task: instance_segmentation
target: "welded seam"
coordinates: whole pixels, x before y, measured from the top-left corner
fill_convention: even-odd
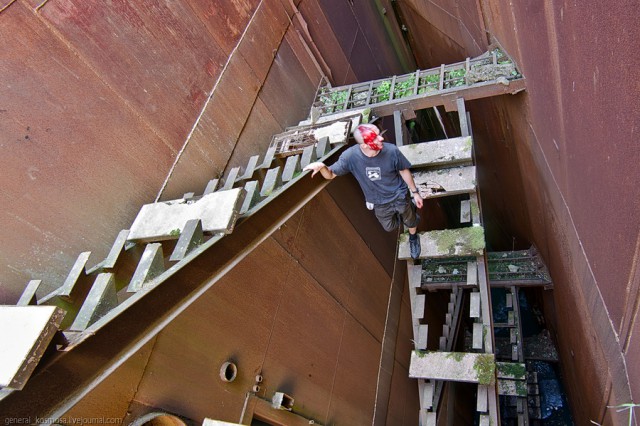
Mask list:
[[[199,114],[187,136],[185,141],[182,147],[179,151],[174,162],[169,171],[154,201],[154,202],[158,202],[167,185],[169,180],[174,172],[176,167],[192,136],[199,124],[219,84],[236,52],[239,48],[254,20],[264,1],[265,0],[260,0],[260,1],[247,25],[246,25],[242,35],[234,48],[229,55],[226,62],[218,76]]]
[[[0,9],[0,13],[1,13],[18,0],[11,0],[10,2]]]
[[[349,314],[349,316],[365,330],[374,340],[379,341],[373,333],[357,318],[347,309],[347,307],[322,285],[308,269],[297,259],[290,254],[289,254],[294,261],[299,264],[300,268],[310,277],[317,283],[319,288],[327,295],[342,309]],[[281,243],[274,239],[275,242],[288,252],[286,247],[284,247]],[[366,243],[361,239],[362,243],[366,245]]]
[[[262,360],[260,364],[260,372],[257,374],[262,374],[262,372],[269,350],[274,332],[276,327],[278,314],[283,300],[282,294],[283,294],[286,283],[289,282],[289,277],[291,274],[292,267],[289,267],[287,271],[286,275],[283,281],[278,294],[278,303],[274,312],[272,326],[270,330],[268,339],[265,348]],[[252,393],[248,392],[245,399],[244,405],[241,412],[239,422],[241,424],[243,424],[247,406],[251,394]],[[253,418],[253,412],[252,414],[252,420]],[[266,389],[263,391],[266,392]]]
[[[39,10],[33,8],[33,13],[48,30],[74,55],[80,59],[78,60],[92,72],[93,72],[99,81],[118,98],[143,125],[150,129],[150,132],[154,135],[171,150],[174,148],[157,132],[156,128],[137,111],[126,98],[123,97],[118,90],[111,86],[91,63],[90,61],[86,59],[82,52],[64,37],[61,32],[39,13]]]
[[[344,341],[345,328],[346,324],[347,314],[348,311],[345,309],[344,311],[342,328],[340,338],[336,359],[332,381],[329,393],[331,396],[327,409],[327,410],[323,424],[327,424],[331,410],[331,406],[334,398],[333,390],[334,391],[337,375],[343,341]]]
[[[555,187],[556,191],[560,198],[564,208],[568,216],[573,233],[578,243],[588,269],[590,275],[595,285],[595,289],[597,293],[600,304],[604,310],[612,333],[618,346],[619,352],[613,355],[614,357],[618,356],[624,370],[623,373],[626,378],[626,393],[631,396],[631,391],[628,370],[619,335],[616,330],[611,318],[610,314],[599,287],[584,247],[580,238],[568,205],[555,177],[545,154],[539,144],[539,141],[531,123],[527,120],[536,142],[538,144],[540,153],[545,163],[546,167]],[[581,286],[574,287],[579,290],[583,299],[585,297]],[[599,339],[601,344],[606,344],[607,337],[598,335],[605,340],[603,341]],[[604,354],[610,353],[602,346]],[[607,360],[612,362],[615,360],[605,356]]]
[[[131,400],[128,407],[129,412],[131,408],[131,404],[135,401],[138,394],[139,390],[146,375],[150,364],[151,358],[153,355],[158,339],[158,335],[156,335],[153,342],[151,349],[147,358],[140,378],[137,383]]]
[[[385,351],[384,351],[388,329],[389,319],[389,313],[391,308],[391,304],[395,287],[396,271],[399,261],[397,258],[394,263],[392,275],[385,318],[385,323],[382,337],[380,358],[375,392],[373,412],[372,425],[376,425],[376,415],[378,411],[378,398],[380,391],[380,385],[383,366],[383,362]],[[401,229],[399,228],[397,233],[396,242],[395,253],[399,253],[399,244]],[[395,349],[394,351],[394,362],[395,360]],[[387,400],[387,406],[388,404],[388,398]],[[402,303],[401,299],[400,303]]]
[[[34,9],[37,11],[38,11],[50,0],[45,0],[43,1]]]
[[[627,353],[630,345],[635,323],[638,317],[640,309],[640,298],[638,295],[640,280],[640,233],[638,233],[634,258],[631,266],[631,270],[626,291],[626,295],[632,295],[635,289],[636,298],[630,309],[627,307],[632,304],[627,303],[628,297],[625,298],[625,306],[623,309],[623,317],[621,321],[621,335],[624,341],[622,348],[623,352]]]

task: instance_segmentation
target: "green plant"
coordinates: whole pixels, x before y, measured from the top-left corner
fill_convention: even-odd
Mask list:
[[[377,99],[377,102],[381,102],[389,100],[390,96],[391,81],[389,80],[384,80],[374,89],[374,93]]]
[[[400,82],[396,82],[394,89],[394,98],[398,99],[404,97],[413,95],[413,90],[415,83],[415,76],[411,76],[410,78],[404,81]]]
[[[324,88],[320,95],[320,102],[326,107],[325,111],[329,113],[337,111],[340,111],[344,109],[344,105],[347,100],[348,92],[347,90],[329,91]]]
[[[445,87],[456,87],[464,85],[465,81],[464,76],[466,75],[466,71],[463,67],[458,69],[452,70],[447,72],[446,77],[447,82]]]
[[[424,76],[419,79],[419,85],[418,94],[422,94],[438,90],[438,86],[440,78],[439,74],[431,74]]]

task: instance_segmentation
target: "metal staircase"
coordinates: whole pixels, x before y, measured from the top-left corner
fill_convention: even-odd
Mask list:
[[[414,111],[444,104],[447,110],[457,110],[456,99],[461,98],[470,100],[505,94],[514,94],[526,89],[525,80],[513,61],[499,46],[491,46],[487,52],[475,58],[468,58],[464,61],[425,70],[417,70],[412,73],[366,82],[337,87],[332,87],[327,82],[318,89],[309,120],[313,122],[339,115],[368,108],[377,116],[391,115],[396,111]]]
[[[525,90],[524,79],[506,53],[494,46],[486,54],[454,64],[385,79],[334,88],[320,87],[308,119],[274,137],[265,156],[253,155],[244,168],[231,168],[222,179],[212,179],[201,194],[187,193],[180,199],[144,205],[130,229],[120,231],[107,257],[89,267],[90,252],[80,253],[65,282],[55,291],[38,300],[35,294],[41,281],[32,279],[10,314],[15,319],[26,309],[40,309],[43,313],[37,324],[30,324],[30,342],[21,354],[15,374],[0,384],[0,412],[9,408],[17,418],[35,413],[55,417],[63,414],[214,284],[221,277],[329,183],[321,179],[304,179],[303,167],[313,161],[334,159],[347,141],[351,127],[370,114],[395,116],[397,144],[402,146],[404,122],[415,110],[441,105],[459,112],[463,137],[400,147],[412,165],[415,180],[423,198],[461,196],[461,228],[421,233],[423,264],[407,263],[415,342],[410,374],[418,379],[421,425],[434,425],[446,380],[459,380],[477,383],[477,409],[480,424],[499,424],[498,395],[513,388],[520,392],[524,375],[514,375],[514,367],[497,362],[491,314],[490,285],[508,286],[517,305],[516,285],[551,285],[547,278],[525,279],[494,270],[485,250],[469,123],[463,101]],[[437,350],[427,350],[429,325],[423,320],[428,293],[440,290],[450,292]],[[472,349],[468,353],[454,352],[466,298],[470,300],[473,328]],[[523,352],[517,311],[514,307],[514,362],[521,366]],[[398,259],[409,259],[408,241],[400,240]],[[33,371],[48,347],[54,354],[43,358],[42,374]],[[525,397],[518,400],[519,413],[527,413]],[[533,250],[527,258],[544,269]],[[457,262],[456,272],[441,262]],[[92,363],[78,364],[77,359],[92,359]],[[428,366],[444,364],[448,367],[434,370]]]

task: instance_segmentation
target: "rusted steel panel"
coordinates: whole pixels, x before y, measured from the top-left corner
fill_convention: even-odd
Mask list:
[[[411,53],[407,51],[401,33],[393,31],[397,27],[390,2],[385,13],[382,12],[383,2],[352,2],[348,12],[346,10],[342,13],[349,13],[355,17],[356,22],[354,26],[358,30],[356,34],[348,32],[345,36],[346,45],[342,48],[349,56],[349,62],[352,68],[358,76],[358,81],[364,81],[398,73],[414,71],[415,67]],[[324,0],[323,6],[327,19],[333,24],[337,10],[331,1]],[[334,25],[334,32],[345,31],[345,29],[340,30]],[[365,75],[361,75],[362,70],[369,70]],[[345,7],[350,2],[344,2]]]
[[[259,161],[263,160],[271,141],[272,135],[282,132],[283,128],[274,118],[271,112],[272,106],[264,103],[262,99],[258,97],[243,129],[240,135],[236,146],[230,158],[226,168],[237,167],[246,167],[248,159],[254,155],[260,155]]]
[[[336,37],[332,31],[327,31],[330,25],[316,0],[311,0],[300,3],[300,11],[303,17],[314,17],[307,21],[308,30],[319,51],[320,51],[332,74],[332,79],[331,83],[336,86],[346,84],[345,78],[349,68],[348,58],[342,50],[334,48],[339,44]]]
[[[209,31],[188,6],[181,2],[171,2],[164,4],[137,3],[120,0],[107,5],[101,2],[75,0],[68,2],[49,1],[40,11],[40,15],[52,25],[56,31],[123,100],[158,134],[177,150],[183,144],[194,117],[198,114],[226,58],[224,53],[210,38]]]
[[[232,1],[220,0],[188,0],[189,6],[197,15],[206,27],[210,36],[220,48],[224,52],[225,56],[229,56],[238,43],[243,33],[261,0],[236,0]]]
[[[352,317],[346,315],[345,320],[341,346],[335,369],[335,382],[333,389],[330,410],[327,416],[327,424],[332,423],[359,425],[372,424],[373,410],[363,410],[362,407],[373,407],[375,403],[377,376],[381,352],[380,342],[375,339]]]
[[[374,338],[382,342],[385,322],[385,316],[380,316],[374,312],[379,312],[386,310],[389,296],[388,292],[368,292],[368,283],[374,282],[382,277],[388,276],[383,268],[380,264],[366,262],[369,255],[369,250],[361,247],[353,247],[353,251],[351,257],[354,260],[353,277],[350,287],[352,295],[362,295],[367,294],[367,303],[363,304],[361,299],[358,296],[349,298],[346,304],[347,309]],[[388,281],[391,282],[391,277],[388,277]]]
[[[411,39],[412,47],[418,68],[425,69],[437,66],[443,63],[453,63],[459,61],[467,56],[462,46],[454,42],[447,33],[440,31],[434,22],[426,19],[428,18],[416,12],[412,7],[405,6],[403,2],[399,3],[403,18],[411,34]],[[457,25],[457,21],[451,23],[451,25]],[[447,20],[452,19],[449,16]]]
[[[307,116],[316,91],[316,85],[312,84],[308,78],[304,69],[297,60],[290,46],[285,42],[281,46],[273,65],[265,81],[259,96],[265,105],[269,105],[270,111],[274,118],[285,127],[296,125]]]
[[[402,9],[407,11],[403,15],[407,20],[411,15],[418,16],[428,21],[430,25],[435,27],[436,30],[445,35],[454,43],[460,46],[464,46],[464,42],[461,34],[461,30],[458,19],[456,7],[456,2],[448,0],[441,0],[434,2],[425,2],[417,0],[410,0],[406,9]],[[413,24],[410,28],[414,28]]]
[[[314,86],[318,86],[323,75],[321,67],[312,55],[301,34],[296,30],[290,27],[285,36],[285,40],[289,45],[293,51],[297,59],[303,67],[305,72]]]
[[[3,190],[0,196],[6,213],[0,220],[1,225],[6,231],[2,252],[3,264],[2,270],[3,292],[10,287],[12,291],[3,295],[8,303],[26,284],[25,276],[43,280],[43,291],[60,285],[78,254],[89,247],[97,257],[106,255],[115,236],[135,215],[136,207],[151,200],[173,159],[175,151],[164,143],[88,66],[40,21],[33,18],[33,12],[19,1],[3,12],[0,22],[3,43],[12,48],[0,50],[0,73],[11,78],[0,89],[0,133],[2,137],[0,164],[3,170]]]
[[[251,25],[247,28],[247,32],[239,46],[239,51],[249,65],[253,72],[260,81],[264,80],[268,72],[283,37],[289,24],[289,20],[285,11],[279,2],[271,0],[262,3],[256,12]]]
[[[638,312],[636,311],[634,320],[634,324],[628,346],[626,348],[625,359],[628,370],[631,392],[632,395],[636,395],[640,394],[640,322],[638,316]]]
[[[483,19],[480,8],[480,1],[476,0],[460,0],[457,4],[458,17],[460,21],[462,39],[465,40],[464,45],[468,56],[478,56],[488,50],[488,38],[486,33]]]
[[[275,376],[275,390],[292,395],[295,399],[295,403],[305,407],[305,411],[309,417],[316,419],[322,424],[327,424],[327,416],[332,400],[332,394],[322,390],[332,388],[337,372],[336,365],[341,353],[341,344],[345,338],[343,327],[346,312],[325,288],[317,282],[317,278],[301,268],[290,269],[290,275],[281,289],[282,298],[277,313],[269,347],[264,360],[265,373]]]
[[[87,413],[106,419],[123,419],[122,424],[126,423],[126,419],[131,419],[131,415],[135,416],[137,403],[135,401],[136,392],[155,343],[155,339],[144,346],[132,357],[128,360],[93,391],[66,413],[64,417],[67,421],[62,424],[68,424],[81,418],[87,418]]]
[[[241,414],[244,401],[243,393],[254,384],[255,375],[263,371],[266,379],[277,387],[281,374],[263,362],[267,352],[273,349],[275,342],[269,342],[273,328],[287,330],[292,325],[280,319],[279,305],[293,293],[302,297],[306,292],[292,290],[288,271],[295,268],[291,259],[284,250],[271,240],[267,240],[221,280],[212,290],[208,292],[167,328],[158,339],[138,391],[138,399],[152,406],[160,406],[172,412],[185,414],[190,418],[211,417],[229,419],[229,413]],[[232,359],[238,367],[237,378],[231,383],[222,382],[218,374],[221,364]],[[277,361],[287,362],[291,356],[286,356]],[[291,348],[294,342],[280,342]],[[295,342],[305,341],[302,337]],[[207,378],[203,380],[203,371]]]
[[[223,162],[216,164],[222,169],[235,145],[257,96],[261,83],[251,71],[248,65],[241,55],[233,55],[214,93],[183,152],[183,156],[178,161],[174,169],[175,176],[170,177],[167,185],[160,197],[165,200],[182,195],[192,182],[187,176],[198,174],[198,170],[193,168],[193,160],[199,157],[198,148],[211,152],[211,158],[222,158]],[[198,179],[201,187],[211,176],[203,176]],[[218,153],[223,153],[222,157],[218,157]]]
[[[354,15],[353,6],[347,1],[339,2],[324,0],[315,0],[313,7],[317,7],[321,10],[325,17],[328,27],[334,35],[337,45],[344,54],[348,56],[351,52],[354,39],[359,31],[357,18]],[[312,15],[304,14],[311,21],[309,24],[314,26]],[[304,5],[303,11],[308,10],[311,6]],[[371,66],[377,68],[376,64],[372,62]]]
[[[521,67],[533,85],[530,94],[532,125],[551,171],[567,204],[613,323],[619,327],[625,305],[626,289],[637,236],[637,228],[631,232],[630,224],[640,221],[640,194],[634,174],[640,161],[640,155],[634,135],[640,109],[635,88],[640,74],[640,59],[633,52],[640,33],[633,18],[619,5],[612,8],[592,1],[589,7],[546,5],[514,5],[513,12],[518,23],[520,49],[527,52]],[[606,117],[615,117],[615,123],[607,121]],[[540,61],[539,57],[548,57],[547,61]],[[610,46],[616,46],[614,55]]]

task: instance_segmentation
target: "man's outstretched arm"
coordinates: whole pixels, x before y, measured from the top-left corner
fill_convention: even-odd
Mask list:
[[[423,200],[418,191],[416,186],[412,175],[410,169],[404,169],[399,171],[402,178],[409,188],[415,202],[417,208],[422,208],[423,204]]]
[[[328,180],[334,179],[337,175],[332,172],[324,163],[320,162],[314,162],[304,167],[303,171],[312,171],[311,177],[313,178],[319,171],[323,177]]]

